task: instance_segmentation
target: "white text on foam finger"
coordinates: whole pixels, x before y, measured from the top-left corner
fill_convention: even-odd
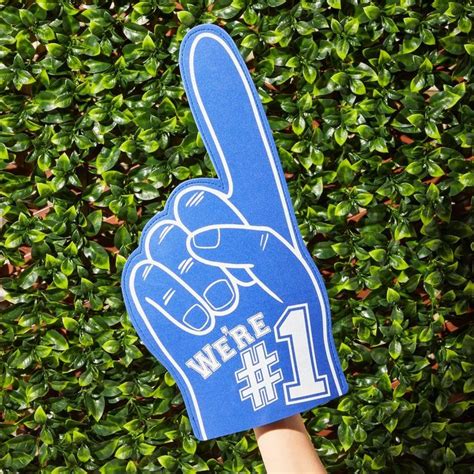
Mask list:
[[[229,329],[223,325],[220,329],[223,335],[213,342],[202,347],[202,349],[195,353],[193,357],[186,361],[186,366],[192,369],[206,379],[219,369],[224,363],[233,358],[236,354],[255,342],[258,339],[271,332],[271,328],[263,321],[264,314],[260,312],[246,319],[249,327],[243,324],[239,324]]]

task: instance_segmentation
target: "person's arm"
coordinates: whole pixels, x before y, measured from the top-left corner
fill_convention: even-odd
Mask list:
[[[268,474],[278,473],[295,474],[311,473],[312,474],[326,474],[326,471],[320,460],[307,432],[302,419],[300,415],[293,416],[261,427],[254,428],[254,430],[261,454]]]

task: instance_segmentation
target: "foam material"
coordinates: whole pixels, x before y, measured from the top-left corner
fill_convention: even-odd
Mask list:
[[[329,302],[323,280],[302,240],[271,131],[258,95],[242,57],[229,35],[215,25],[200,25],[190,30],[182,42],[180,53],[180,68],[190,107],[217,174],[218,179],[193,179],[179,185],[172,193],[163,211],[154,216],[144,228],[139,245],[126,263],[122,278],[122,289],[130,318],[144,344],[172,375],[180,388],[196,438],[204,440],[253,428],[308,410],[346,393],[348,388],[332,338]]]

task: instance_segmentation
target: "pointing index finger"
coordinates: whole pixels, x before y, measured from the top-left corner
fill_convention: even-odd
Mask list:
[[[270,225],[296,248],[295,228],[296,223],[276,148],[263,108],[244,61],[232,40],[222,29],[214,25],[201,25],[189,31],[183,41],[180,52],[180,67],[186,92],[193,115],[226,194],[252,225]]]

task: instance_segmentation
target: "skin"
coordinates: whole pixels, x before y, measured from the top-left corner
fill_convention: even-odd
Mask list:
[[[278,473],[293,474],[301,474],[305,473],[318,474],[326,474],[327,472],[322,464],[307,432],[303,420],[299,414],[261,427],[254,428],[254,430],[261,454],[268,474]]]

